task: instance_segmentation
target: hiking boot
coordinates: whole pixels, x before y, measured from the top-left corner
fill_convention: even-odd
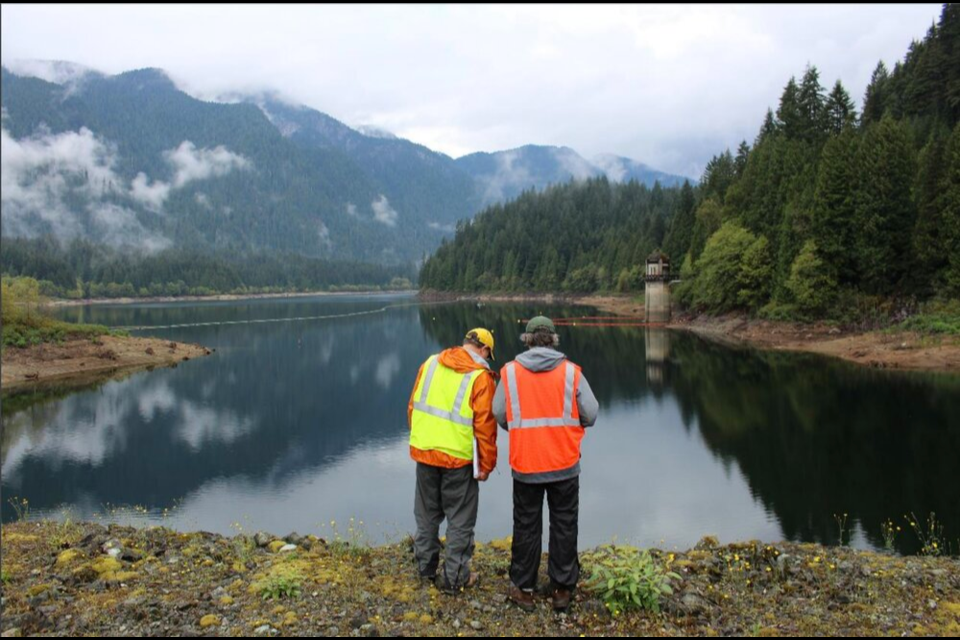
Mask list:
[[[470,572],[469,576],[465,583],[461,586],[461,590],[470,589],[476,587],[479,582],[479,574],[476,572]]]
[[[571,590],[561,587],[559,587],[554,590],[552,595],[553,605],[553,609],[556,611],[566,611],[569,607],[572,596]]]
[[[532,592],[523,590],[511,584],[511,588],[508,597],[509,601],[516,605],[523,610],[527,612],[533,612],[536,607]]]
[[[458,587],[454,587],[450,585],[444,580],[438,579],[437,584],[438,588],[445,593],[452,595],[456,594],[466,589],[474,588],[479,582],[479,574],[471,571],[466,581]]]

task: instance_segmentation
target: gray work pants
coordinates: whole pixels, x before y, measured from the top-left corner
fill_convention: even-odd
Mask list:
[[[437,576],[439,586],[450,589],[457,589],[465,584],[470,574],[470,563],[474,550],[474,532],[478,508],[479,483],[473,476],[472,465],[450,469],[418,463],[416,473],[417,480],[414,512],[417,528],[414,540],[414,549],[420,575],[428,577]],[[445,562],[442,574],[437,574],[440,552],[439,527],[445,517],[447,521]]]

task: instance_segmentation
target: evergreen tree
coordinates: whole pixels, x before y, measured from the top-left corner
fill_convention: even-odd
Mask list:
[[[945,104],[947,123],[951,128],[960,121],[960,5],[953,3],[944,3],[940,19],[938,33],[942,50],[942,62],[945,79]]]
[[[862,117],[862,122],[864,126],[880,121],[887,107],[887,86],[889,82],[889,74],[884,63],[880,61],[874,71],[865,93]]]
[[[677,259],[681,256],[685,255],[690,248],[696,217],[696,199],[693,188],[687,180],[681,188],[677,204],[671,220],[670,226],[663,243],[664,250],[671,259]]]
[[[819,255],[835,269],[841,282],[852,283],[856,280],[855,219],[857,190],[856,151],[857,135],[848,129],[839,135],[831,138],[824,147],[818,173],[813,209],[812,237],[819,249]]]
[[[776,120],[772,109],[768,108],[763,123],[753,146],[757,146],[777,132],[780,126]]]
[[[728,149],[723,153],[713,157],[707,164],[701,182],[704,197],[714,197],[721,205],[726,197],[727,191],[737,177],[735,161]]]
[[[819,72],[815,66],[808,66],[797,92],[797,99],[799,114],[799,130],[797,134],[800,138],[809,142],[815,142],[821,140],[827,131],[827,113],[825,109],[825,101],[824,90],[819,80]]]
[[[913,263],[909,249],[915,217],[910,191],[914,178],[914,164],[912,142],[905,126],[897,122],[888,113],[878,124],[868,126],[858,153],[858,189],[856,206],[857,246],[861,282],[865,290],[872,293],[889,294],[896,288]]]
[[[750,148],[745,140],[740,143],[734,163],[735,173],[737,179],[741,178],[746,167],[747,161],[749,156]]]
[[[947,136],[939,131],[921,151],[918,160],[918,167],[915,190],[915,204],[917,212],[916,226],[913,233],[912,244],[916,267],[910,280],[912,285],[924,292],[930,292],[935,285],[934,279],[948,264],[949,258],[948,253],[949,233],[944,224],[942,189],[946,173],[946,152]]]
[[[838,79],[826,102],[825,108],[828,129],[831,134],[838,135],[856,125],[857,116],[854,103],[840,81]]]
[[[954,296],[960,296],[960,122],[952,131],[945,153],[945,174],[941,181],[940,209],[943,220],[942,231],[944,235],[945,250],[947,265],[942,278],[945,282],[944,293]]]
[[[696,210],[694,227],[691,240],[690,253],[694,261],[698,260],[709,238],[721,227],[723,216],[721,207],[715,199],[709,198],[702,202]]]
[[[937,26],[933,24],[923,42],[918,42],[908,55],[908,58],[912,56],[912,67],[905,83],[905,114],[916,116],[938,118],[946,107],[946,96],[944,90],[946,83],[946,73],[945,60],[937,30]]]
[[[779,107],[776,115],[780,130],[790,139],[801,138],[805,130],[805,120],[800,101],[799,89],[796,82],[795,77],[791,77],[781,96]]]

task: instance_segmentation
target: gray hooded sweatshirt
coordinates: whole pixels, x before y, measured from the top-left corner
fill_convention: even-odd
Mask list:
[[[550,347],[533,347],[515,357],[515,361],[531,372],[549,371],[554,369],[568,358],[562,353]],[[599,405],[585,377],[581,371],[576,397],[581,425],[587,428],[594,425],[598,416]],[[546,473],[528,474],[512,471],[513,479],[529,483],[544,483],[568,479],[578,476],[580,472],[579,461],[570,468]],[[504,429],[508,431],[506,405],[505,381],[501,379],[494,396],[492,410],[497,423]]]

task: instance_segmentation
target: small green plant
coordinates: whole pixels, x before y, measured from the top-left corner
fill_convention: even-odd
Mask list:
[[[297,573],[293,572],[271,576],[261,589],[261,595],[264,600],[272,599],[291,598],[299,598],[301,594],[301,576]]]
[[[659,613],[661,595],[674,593],[670,580],[680,580],[680,576],[673,572],[667,572],[650,554],[647,550],[640,550],[633,547],[608,545],[600,547],[597,551],[584,556],[585,561],[593,571],[584,586],[599,598],[613,615],[618,615],[631,609],[642,609]]]
[[[339,561],[348,559],[359,560],[364,558],[370,553],[371,549],[362,521],[357,521],[351,517],[347,529],[347,535],[343,536],[338,529],[335,520],[331,520],[330,524],[332,539],[328,541],[328,548],[332,556]]]
[[[240,522],[235,522],[230,525],[237,531],[236,535],[232,538],[231,543],[234,553],[241,564],[245,564],[252,560],[254,552],[257,548],[255,540],[250,535],[245,535],[243,527]]]
[[[901,530],[900,526],[896,525],[889,519],[886,521],[881,523],[881,532],[884,542],[884,547],[887,552],[893,553],[895,550],[895,542],[897,535]]]
[[[924,334],[955,336],[960,335],[960,300],[936,300],[921,305],[918,312],[891,329],[895,331],[914,331]]]
[[[17,517],[17,521],[22,522],[28,521],[30,516],[29,503],[26,498],[20,498],[15,496],[7,501],[12,507]]]
[[[47,541],[50,548],[55,551],[66,548],[79,538],[83,528],[73,520],[69,511],[65,508],[62,513],[62,518],[55,525]]]
[[[240,563],[245,565],[252,560],[254,551],[257,549],[256,544],[252,537],[242,534],[237,534],[232,540],[232,544],[233,550],[237,559]]]
[[[944,548],[945,537],[943,525],[937,521],[935,513],[931,512],[925,525],[921,525],[919,520],[912,511],[910,514],[905,516],[909,525],[916,535],[921,545],[920,555],[937,556],[945,554],[948,550]]]
[[[8,571],[4,570],[0,570],[0,581],[4,584],[8,584],[12,581],[12,577]]]
[[[839,546],[844,546],[844,537],[847,533],[847,541],[849,544],[849,532],[847,529],[847,520],[848,516],[847,512],[842,514],[834,514],[834,518],[837,523],[839,532]]]

